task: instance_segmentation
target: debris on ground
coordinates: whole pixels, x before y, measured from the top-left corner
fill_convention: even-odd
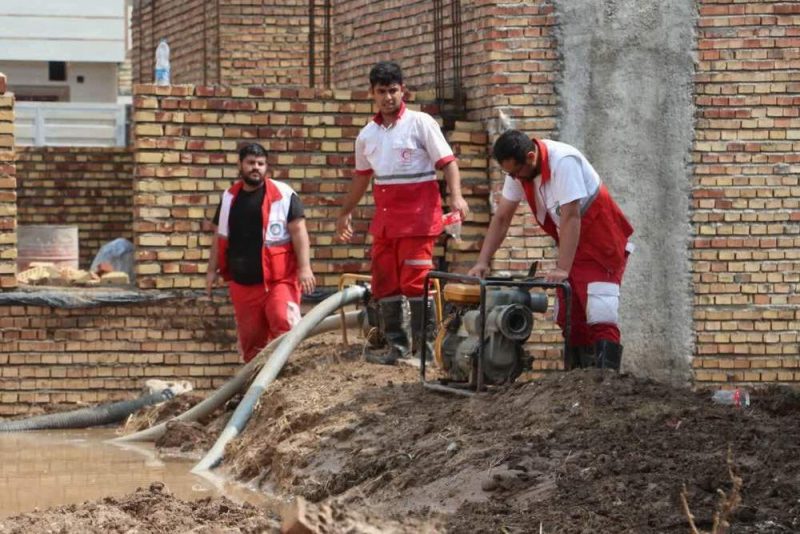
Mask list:
[[[396,534],[413,532],[420,534],[435,534],[445,532],[440,525],[413,518],[408,518],[401,522],[375,516],[367,511],[354,511],[335,502],[320,504],[311,504],[301,497],[285,508],[282,514],[281,534],[334,534],[339,533],[368,534]]]
[[[94,533],[119,532],[140,533],[189,532],[210,534],[220,532],[231,534],[246,533],[279,532],[279,521],[276,514],[247,504],[237,504],[224,497],[216,498],[207,497],[193,502],[185,502],[174,497],[162,483],[156,481],[147,488],[141,488],[131,494],[121,498],[107,497],[101,500],[22,514],[0,521],[0,534],[43,533]]]
[[[203,400],[203,396],[197,393],[186,393],[164,402],[144,408],[135,413],[130,415],[123,426],[118,430],[118,434],[123,435],[130,434],[138,431],[143,430],[177,416],[187,411]]]
[[[129,274],[120,271],[98,272],[92,272],[67,266],[60,266],[50,262],[32,262],[29,267],[17,274],[17,280],[21,285],[62,287],[77,286],[85,287],[106,286],[126,286],[130,284]]]

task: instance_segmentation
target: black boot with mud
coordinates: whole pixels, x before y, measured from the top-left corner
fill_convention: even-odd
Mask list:
[[[367,349],[365,357],[367,362],[387,365],[395,365],[399,359],[407,357],[410,351],[410,338],[406,300],[402,298],[391,297],[393,298],[380,300],[379,305],[383,334],[387,347],[383,349]]]
[[[567,370],[572,370],[582,368],[588,368],[595,367],[595,347],[591,345],[570,345],[567,349],[568,353],[567,362]]]
[[[623,350],[623,345],[607,340],[600,340],[595,343],[595,351],[596,367],[603,369],[612,369],[618,371],[620,370],[621,358]]]

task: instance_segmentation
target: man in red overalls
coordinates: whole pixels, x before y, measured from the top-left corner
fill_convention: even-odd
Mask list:
[[[628,241],[633,229],[592,166],[577,149],[567,144],[545,139],[531,139],[522,132],[509,129],[498,138],[493,149],[493,156],[507,174],[501,197],[482,247],[478,261],[468,273],[482,277],[488,273],[491,258],[504,239],[516,209],[523,198],[527,200],[537,222],[546,233],[555,239],[558,246],[556,266],[543,277],[552,283],[568,280],[572,289],[572,316],[569,367],[594,366],[619,370],[622,352],[618,322],[620,287],[628,256],[633,247]],[[558,323],[563,329],[565,322],[563,295],[559,292],[559,305],[556,314]]]
[[[310,244],[305,222],[302,203],[291,187],[268,177],[267,153],[261,145],[252,143],[241,148],[239,154],[239,180],[223,194],[213,221],[215,234],[209,258],[206,287],[209,296],[219,274],[227,282],[236,320],[240,351],[245,362],[250,361],[272,339],[287,331],[300,320],[300,294],[314,292],[315,280],[310,264]]]
[[[424,280],[432,265],[433,240],[442,232],[442,209],[436,170],[442,170],[449,190],[448,205],[465,217],[469,210],[461,194],[459,170],[453,153],[446,141],[437,122],[428,114],[407,109],[403,100],[405,90],[401,69],[396,63],[384,61],[377,64],[369,71],[370,91],[378,112],[360,132],[355,145],[356,168],[351,187],[343,202],[336,229],[337,239],[346,243],[353,237],[351,214],[366,191],[374,175],[373,193],[376,209],[370,228],[373,239],[371,256],[372,280],[371,288],[373,297],[379,305],[383,334],[390,348],[386,354],[370,352],[366,358],[373,363],[392,364],[409,354],[410,347],[406,314],[406,302],[410,308],[411,336],[415,350],[430,339],[424,339],[425,329],[422,324]]]

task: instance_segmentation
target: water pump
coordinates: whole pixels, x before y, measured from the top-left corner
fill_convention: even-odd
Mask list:
[[[490,385],[501,385],[513,382],[523,371],[531,368],[532,358],[526,354],[524,346],[534,327],[534,312],[546,312],[548,305],[547,295],[542,291],[531,291],[529,287],[519,286],[487,286],[481,303],[481,285],[450,282],[444,288],[445,314],[437,336],[434,351],[437,364],[446,377],[446,381]],[[481,321],[481,309],[485,315],[485,325]],[[481,336],[481,328],[485,329]]]

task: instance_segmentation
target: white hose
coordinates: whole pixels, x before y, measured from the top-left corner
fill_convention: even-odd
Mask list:
[[[199,420],[213,412],[246,386],[250,378],[255,371],[288,334],[283,334],[269,343],[259,354],[239,370],[237,374],[207,398],[185,412],[155,426],[127,435],[114,438],[111,442],[154,441],[158,439],[165,433],[167,424],[174,421],[190,422]],[[341,319],[339,315],[332,315],[325,318],[315,326],[306,338],[330,331],[336,330],[341,327]],[[345,327],[351,328],[360,326],[365,313],[363,309],[345,313]]]
[[[202,460],[191,470],[196,473],[212,469],[220,462],[224,454],[225,446],[244,429],[260,397],[265,390],[275,379],[293,351],[313,330],[315,326],[340,307],[357,302],[365,296],[366,288],[358,286],[351,286],[327,298],[310,311],[300,322],[284,335],[277,347],[254,380],[215,443]]]

